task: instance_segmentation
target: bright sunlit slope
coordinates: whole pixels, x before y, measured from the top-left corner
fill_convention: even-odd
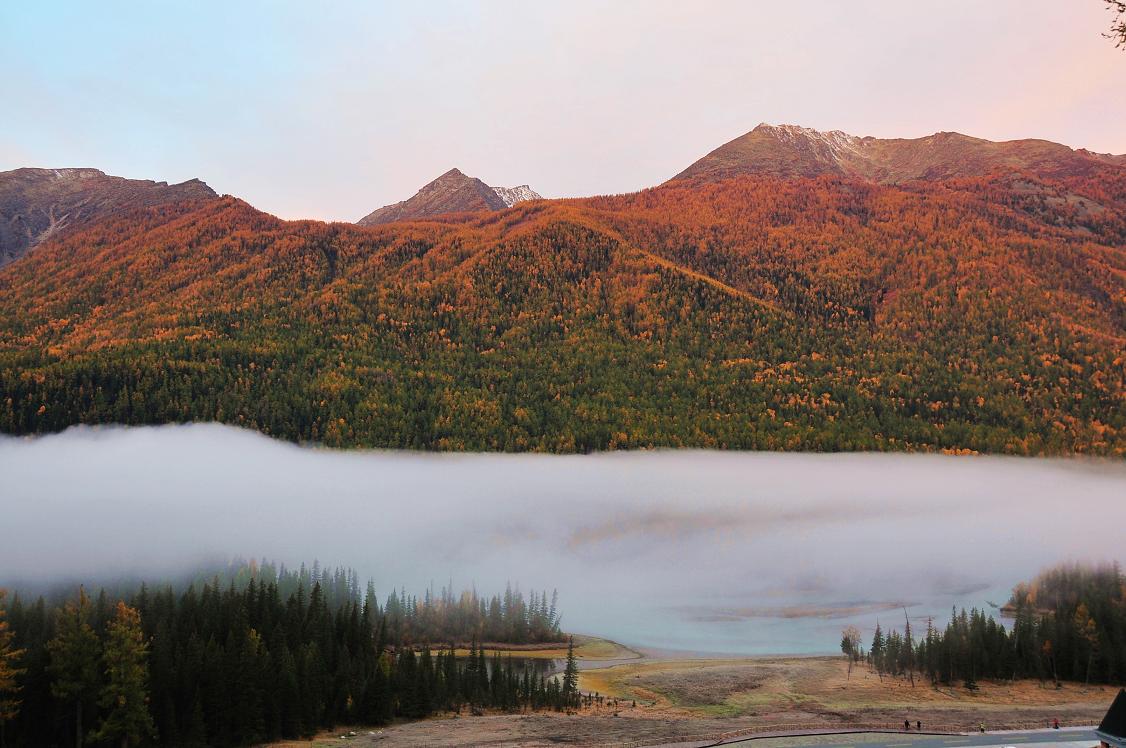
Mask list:
[[[681,179],[635,195],[574,201],[538,201],[504,210],[374,227],[281,221],[230,197],[198,207],[170,206],[99,224],[46,245],[0,272],[0,428],[10,433],[52,432],[77,423],[223,421],[288,439],[340,446],[571,452],[656,446],[791,450],[972,451],[1024,454],[1124,454],[1126,445],[1126,167],[1059,147],[1052,149],[1084,167],[1061,171],[1036,162],[988,174],[886,184],[853,174],[794,177],[770,173]]]

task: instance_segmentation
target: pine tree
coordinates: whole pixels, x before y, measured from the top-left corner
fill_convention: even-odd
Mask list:
[[[578,671],[576,659],[574,653],[573,637],[569,637],[568,650],[566,666],[564,672],[562,686],[562,700],[569,706],[578,706],[579,701],[578,682]]]
[[[235,665],[232,674],[234,722],[238,742],[246,744],[261,743],[265,732],[262,705],[262,695],[258,689],[262,645],[260,637],[254,629],[250,629],[245,632],[240,643],[233,645],[229,654]]]
[[[295,738],[301,736],[304,732],[302,724],[301,695],[297,677],[297,668],[293,655],[283,640],[277,660],[278,670],[275,676],[280,715],[280,728],[282,736],[288,738]]]
[[[84,590],[80,587],[78,601],[68,603],[58,617],[57,634],[47,645],[50,656],[48,670],[53,678],[51,692],[55,698],[73,703],[75,711],[75,734],[76,746],[80,748],[84,743],[83,718],[84,706],[96,693],[99,679],[98,664],[100,645],[97,635],[90,624],[92,610],[90,601]]]
[[[872,646],[868,650],[868,658],[876,669],[876,673],[882,681],[884,678],[884,630],[879,627],[879,621],[877,617],[876,624],[876,632],[872,637]]]
[[[906,672],[910,679],[911,686],[914,687],[914,675],[915,663],[912,633],[909,618],[904,608],[905,622],[904,645],[900,655],[901,659],[899,665],[899,669]]]
[[[381,662],[377,662],[366,685],[364,693],[361,714],[362,722],[379,725],[388,723],[392,716],[392,707],[388,679]]]
[[[24,653],[23,649],[16,649],[13,643],[14,633],[9,629],[4,604],[6,590],[0,589],[0,748],[4,745],[4,732],[6,724],[17,716],[21,704],[19,696],[21,688],[16,679],[25,671],[15,664]]]
[[[155,729],[148,707],[148,671],[147,658],[149,646],[144,637],[139,612],[122,602],[118,602],[114,618],[108,626],[103,661],[107,680],[98,704],[107,711],[93,737],[97,740],[119,740],[123,748],[152,736]]]

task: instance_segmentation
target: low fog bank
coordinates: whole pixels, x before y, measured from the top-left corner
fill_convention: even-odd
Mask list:
[[[265,557],[293,565],[318,559],[322,565],[347,565],[374,579],[381,596],[397,585],[415,592],[449,583],[497,592],[510,580],[525,589],[559,589],[565,627],[638,644],[680,649],[744,652],[833,651],[846,622],[870,626],[877,616],[902,623],[904,606],[913,618],[945,617],[952,606],[1002,603],[1011,585],[1062,559],[1124,560],[1121,541],[1126,519],[1126,465],[1120,462],[868,454],[836,455],[699,452],[616,453],[586,456],[461,455],[313,450],[218,424],[136,428],[78,428],[35,439],[0,438],[0,494],[6,524],[0,536],[0,584],[29,579],[39,583],[116,574],[165,578],[220,557]]]

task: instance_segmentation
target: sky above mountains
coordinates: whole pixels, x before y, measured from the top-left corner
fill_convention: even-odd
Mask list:
[[[792,3],[681,2],[445,3],[391,4],[343,1],[320,7],[301,2],[80,2],[0,3],[0,102],[0,168],[90,166],[121,176],[179,181],[196,177],[282,217],[355,220],[375,207],[404,199],[430,180],[455,166],[492,184],[529,184],[546,197],[633,191],[665,180],[708,151],[767,120],[880,137],[916,137],[946,129],[997,140],[1035,136],[1103,152],[1126,153],[1126,54],[1100,35],[1113,19],[1098,0],[951,0],[936,5],[883,0]]]

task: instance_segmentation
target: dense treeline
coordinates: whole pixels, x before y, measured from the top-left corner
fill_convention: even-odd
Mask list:
[[[913,678],[919,674],[934,683],[959,683],[973,689],[978,679],[1005,679],[1034,678],[1039,680],[1092,682],[1118,684],[1126,683],[1126,579],[1117,565],[1090,567],[1069,564],[1044,572],[1031,583],[1018,585],[1004,611],[1014,619],[1008,629],[982,610],[954,612],[943,630],[929,623],[925,631],[912,631],[908,620],[902,632],[894,629],[886,633],[878,624],[866,655],[842,642],[842,650],[858,659],[863,658],[879,673]]]
[[[21,434],[50,432],[78,423],[226,422],[287,439],[332,445],[454,450],[577,451],[657,446],[789,450],[966,450],[1018,454],[1126,454],[1126,189],[1112,174],[1055,183],[1026,175],[890,186],[826,178],[784,181],[751,177],[704,185],[671,184],[633,195],[573,201],[541,201],[477,218],[371,228],[279,221],[231,198],[178,214],[166,208],[161,221],[100,224],[43,247],[0,273],[0,431]]]
[[[572,656],[565,678],[554,679],[495,654],[490,659],[478,641],[513,643],[563,640],[555,607],[544,594],[526,598],[516,590],[487,600],[469,591],[455,597],[450,590],[417,598],[396,591],[381,605],[370,585],[362,593],[352,571],[289,570],[251,565],[177,591],[171,584],[155,591],[143,586],[117,602],[103,590],[92,598],[83,591],[64,601],[0,599],[0,720],[8,745],[119,744],[125,745],[234,746],[309,735],[337,724],[382,724],[396,718],[420,718],[439,711],[562,709],[580,705]],[[464,641],[472,648],[468,657],[457,656],[454,647]]]

